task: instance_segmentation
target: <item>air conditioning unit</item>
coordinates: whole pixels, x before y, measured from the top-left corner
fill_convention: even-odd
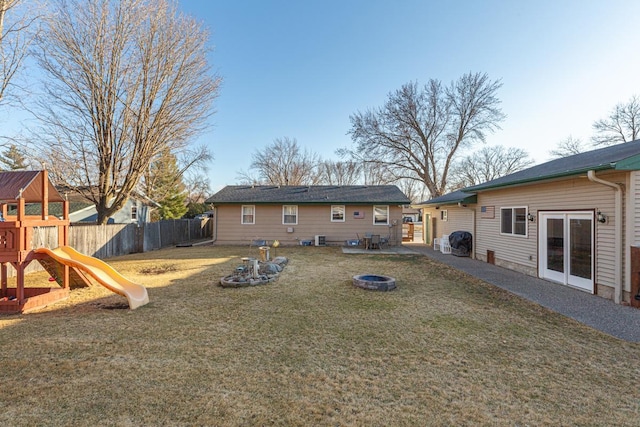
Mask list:
[[[324,235],[315,235],[315,246],[325,246],[326,244],[326,236]]]

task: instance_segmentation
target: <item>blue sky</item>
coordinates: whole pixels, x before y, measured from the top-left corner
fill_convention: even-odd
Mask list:
[[[640,1],[630,0],[493,0],[489,1],[421,0],[178,0],[179,8],[199,20],[211,33],[212,52],[209,59],[214,70],[224,79],[209,130],[194,142],[208,145],[215,156],[208,169],[212,192],[237,181],[238,172],[249,170],[252,153],[272,143],[277,138],[288,137],[325,158],[337,160],[336,149],[351,146],[349,115],[382,105],[390,92],[413,80],[423,84],[433,78],[448,84],[468,72],[483,72],[504,83],[498,94],[506,117],[501,130],[488,136],[488,144],[518,147],[526,150],[537,163],[549,160],[549,151],[570,135],[588,142],[594,121],[606,117],[617,103],[628,101],[633,94],[640,95],[639,60],[640,33],[634,27],[640,12]],[[0,118],[1,134],[10,134],[20,113],[11,109]]]
[[[237,172],[249,168],[252,153],[282,137],[296,138],[299,144],[327,158],[336,159],[335,149],[351,145],[349,116],[355,112],[382,105],[388,93],[413,80],[423,84],[432,78],[448,83],[468,72],[486,72],[493,79],[502,79],[503,86],[498,94],[507,117],[500,130],[488,138],[488,144],[524,148],[538,163],[549,159],[548,152],[569,135],[589,141],[593,121],[606,117],[617,103],[626,101],[634,94],[640,94],[638,47],[640,36],[634,28],[635,17],[640,16],[640,2],[607,0],[505,1],[350,0],[296,1],[180,0],[181,9],[199,19],[211,32],[212,51],[211,63],[224,80],[211,122],[213,127],[199,139],[210,146],[215,156],[210,168],[212,191],[236,182]]]

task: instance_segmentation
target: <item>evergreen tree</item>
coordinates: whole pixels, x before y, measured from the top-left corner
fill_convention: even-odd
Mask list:
[[[174,194],[163,199],[160,203],[161,207],[159,209],[160,217],[163,219],[175,219],[182,218],[188,209],[185,203],[186,201],[186,195],[183,193],[179,194]]]
[[[9,170],[9,171],[26,169],[26,159],[22,151],[15,144],[11,144],[1,155],[0,160],[0,169],[3,170]]]
[[[178,165],[176,156],[168,149],[165,149],[152,164],[149,172],[145,177],[145,189],[147,196],[160,204],[159,213],[161,219],[174,219],[181,218],[188,211],[186,188],[182,180],[182,176]]]
[[[186,214],[184,215],[188,218],[193,218],[197,215],[202,214],[207,210],[207,205],[204,203],[188,202],[187,206],[188,210]]]

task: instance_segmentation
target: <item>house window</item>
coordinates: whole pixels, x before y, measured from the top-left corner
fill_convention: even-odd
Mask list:
[[[137,206],[132,206],[131,209],[131,221],[137,221],[138,216],[137,213]]]
[[[296,225],[298,221],[298,205],[283,205],[283,224],[290,225]]]
[[[441,210],[440,215],[440,219],[443,221],[448,221],[448,211],[446,210]]]
[[[527,236],[527,207],[508,207],[506,208],[501,208],[501,234]]]
[[[389,213],[389,206],[385,205],[377,205],[373,207],[373,212],[374,222],[373,220],[374,225],[388,225]]]
[[[331,208],[331,222],[344,222],[345,220],[345,206],[343,205],[332,205]]]
[[[255,224],[255,206],[253,205],[243,205],[241,209],[241,223],[244,224]]]

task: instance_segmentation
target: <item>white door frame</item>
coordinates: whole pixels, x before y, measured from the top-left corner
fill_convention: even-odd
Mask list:
[[[583,290],[593,294],[595,291],[595,242],[594,215],[593,211],[555,211],[551,212],[539,212],[539,242],[538,246],[539,250],[539,277]],[[571,251],[572,245],[570,227],[572,223],[580,227],[580,221],[586,221],[585,224],[590,233],[590,257],[591,263],[589,277],[584,277],[572,274],[571,269]],[[562,220],[562,239],[556,242],[562,246],[560,249],[562,252],[556,255],[561,257],[560,261],[562,264],[559,269],[550,269],[548,263],[549,257],[553,255],[549,253],[548,238],[549,231],[547,227],[547,220]]]

